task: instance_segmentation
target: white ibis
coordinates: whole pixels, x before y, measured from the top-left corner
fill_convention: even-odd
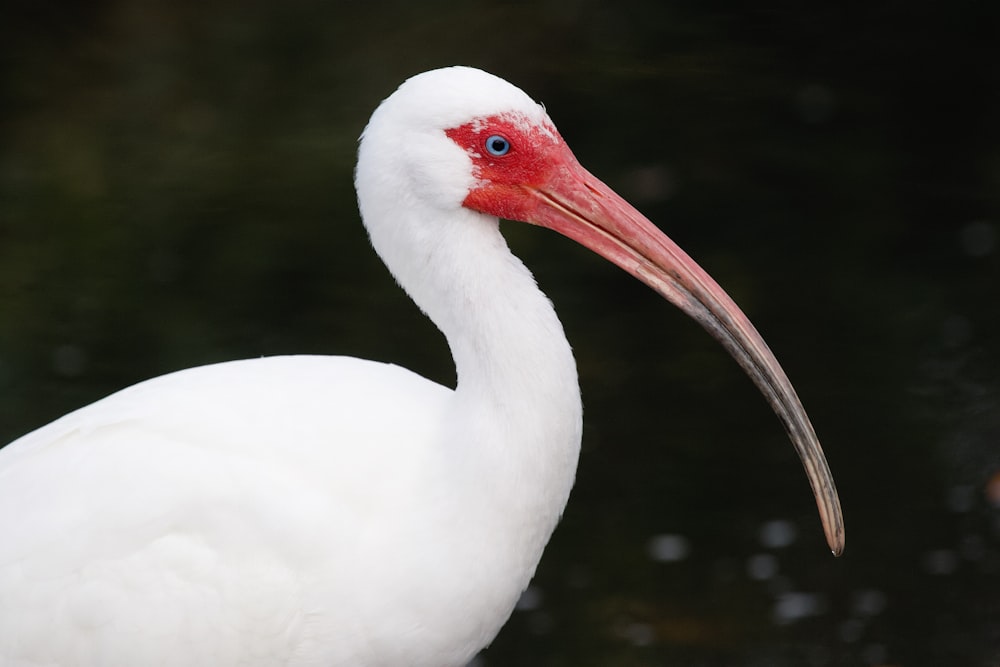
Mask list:
[[[184,370],[129,387],[20,438],[0,451],[0,661],[3,665],[114,666],[462,666],[496,635],[532,576],[573,485],[581,436],[581,403],[574,359],[552,306],[500,235],[498,217],[549,227],[585,245],[639,278],[701,323],[746,370],[780,416],[806,468],[831,549],[838,554],[845,544],[839,501],[822,450],[793,388],[754,327],[714,281],[649,221],[579,165],[542,108],[516,87],[479,69],[447,68],[412,77],[377,108],[361,139],[356,177],[360,210],[374,247],[399,283],[445,335],[457,367],[457,387],[451,390],[392,365],[343,357],[289,356],[231,362]]]

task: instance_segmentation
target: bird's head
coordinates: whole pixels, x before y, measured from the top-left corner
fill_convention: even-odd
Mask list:
[[[771,404],[787,430],[804,465],[816,498],[828,542],[836,555],[843,550],[844,532],[839,500],[825,457],[807,416],[789,380],[754,326],[724,291],[701,267],[638,211],[580,165],[542,107],[510,83],[474,68],[454,67],[426,72],[408,80],[378,107],[362,136],[356,180],[361,209],[376,248],[384,258],[403,244],[383,241],[403,232],[427,247],[434,246],[437,234],[457,232],[440,220],[459,226],[502,218],[548,227],[593,250],[635,276],[696,320],[732,354]],[[381,225],[408,210],[425,211],[409,224],[373,229],[372,220]]]

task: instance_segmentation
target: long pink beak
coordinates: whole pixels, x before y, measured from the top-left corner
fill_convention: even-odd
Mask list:
[[[784,425],[803,464],[814,494],[828,544],[835,555],[841,555],[845,544],[845,532],[840,501],[826,458],[808,417],[793,387],[769,348],[748,318],[718,284],[679,247],[646,218],[602,182],[583,168],[566,148],[557,166],[543,184],[522,186],[531,202],[522,202],[524,221],[553,229],[600,254],[648,285],[698,322],[728,350],[765,396]]]

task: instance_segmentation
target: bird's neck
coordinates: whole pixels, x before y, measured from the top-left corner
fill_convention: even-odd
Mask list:
[[[507,525],[519,543],[511,551],[520,554],[531,573],[566,503],[575,476],[582,426],[582,410],[575,363],[562,327],[548,298],[539,290],[530,272],[508,249],[497,220],[462,208],[417,244],[421,252],[404,258],[383,257],[401,284],[447,338],[457,368],[457,385],[453,398],[453,412],[442,438],[442,460],[451,470],[448,480],[460,479],[468,488],[455,490],[474,506],[483,497],[482,512],[499,514],[481,525]]]

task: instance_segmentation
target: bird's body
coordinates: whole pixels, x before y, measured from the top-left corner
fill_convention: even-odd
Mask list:
[[[708,277],[647,222],[633,220],[627,206],[576,165],[542,108],[512,85],[477,70],[453,67],[412,78],[377,109],[362,139],[356,180],[360,208],[373,245],[402,286],[444,334],[454,357],[458,379],[454,391],[392,365],[341,357],[291,356],[232,362],[186,370],[137,384],[32,432],[0,451],[0,664],[71,666],[211,666],[442,667],[463,665],[496,635],[532,576],[572,488],[581,439],[582,411],[574,360],[553,307],[499,233],[498,215],[549,226],[601,252],[689,311],[722,340],[777,407],[803,456],[826,522],[836,497],[824,465],[815,462],[811,433],[763,351]],[[569,177],[585,179],[584,204],[565,194]],[[615,227],[618,213],[641,232]],[[567,229],[565,222],[582,222],[583,232]]]
[[[474,479],[475,469],[460,470],[479,493],[454,485],[463,458],[421,444],[437,442],[442,425],[459,418],[455,393],[396,366],[343,357],[292,356],[226,363],[178,372],[136,385],[64,417],[8,446],[0,476],[0,564],[0,656],[2,665],[460,665],[494,635],[529,579],[559,512],[525,504],[523,480],[503,477],[509,458],[489,463],[490,480]],[[478,531],[505,532],[503,521],[525,525],[523,511],[550,514],[536,532],[514,543]],[[499,508],[479,501],[488,485],[503,486],[510,502]],[[572,423],[562,469],[576,458]],[[436,640],[441,644],[426,663],[419,658]],[[358,411],[364,405],[392,406],[387,412]],[[568,496],[570,479],[552,492]],[[348,437],[353,447],[338,447]]]

